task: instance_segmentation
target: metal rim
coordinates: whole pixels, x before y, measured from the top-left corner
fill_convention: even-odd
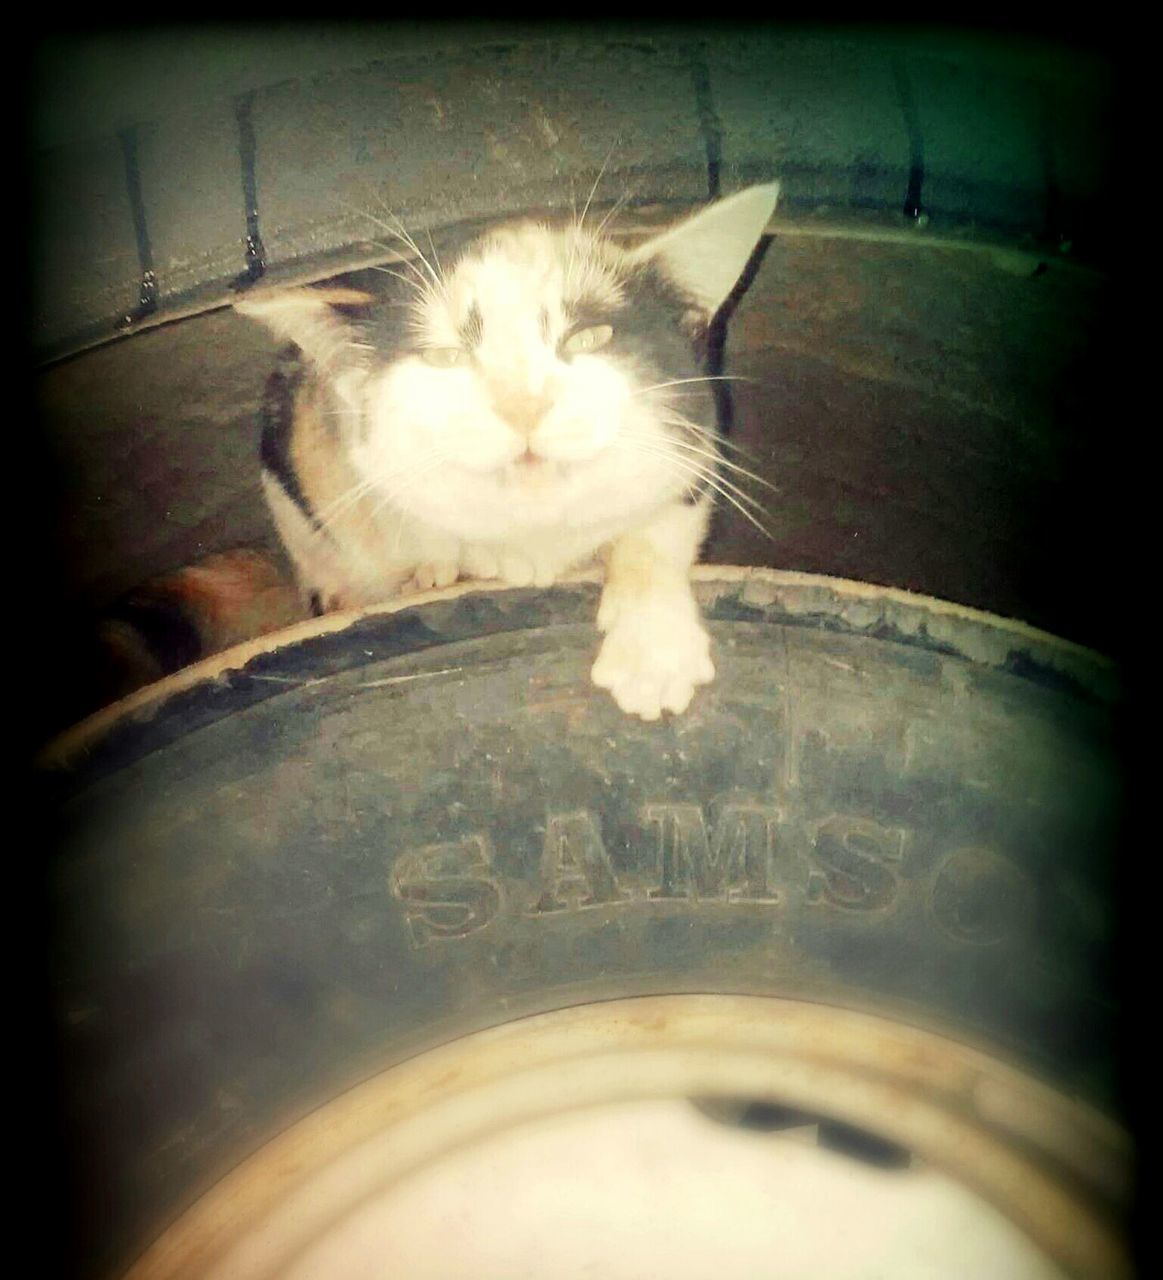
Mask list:
[[[155,1242],[129,1271],[126,1280],[191,1280],[194,1276],[262,1280],[280,1275],[288,1262],[369,1199],[443,1156],[518,1125],[571,1110],[608,1103],[673,1097],[752,1098],[821,1113],[903,1145],[989,1202],[1071,1276],[1129,1277],[1131,1266],[1114,1220],[1130,1195],[1130,1144],[1122,1130],[1098,1113],[980,1051],[933,1034],[863,1013],[779,998],[699,995],[630,998],[568,1008],[516,1021],[448,1043],[381,1072],[300,1120],[223,1178]]]

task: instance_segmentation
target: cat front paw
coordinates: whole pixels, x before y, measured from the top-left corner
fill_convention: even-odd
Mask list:
[[[674,599],[656,598],[630,604],[624,601],[604,603],[598,623],[607,632],[590,675],[596,686],[609,690],[621,710],[649,721],[657,720],[664,710],[677,714],[686,710],[698,686],[712,682],[715,672],[710,655],[710,637],[700,620],[694,601],[685,595]]]

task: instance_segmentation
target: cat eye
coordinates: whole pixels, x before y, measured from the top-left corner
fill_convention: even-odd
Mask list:
[[[438,348],[422,348],[419,353],[427,365],[438,368],[450,368],[459,364],[466,354],[462,349],[454,347],[442,347]]]
[[[613,328],[609,325],[598,325],[577,330],[568,336],[562,344],[562,352],[571,355],[587,353],[597,350],[607,345],[613,337]]]

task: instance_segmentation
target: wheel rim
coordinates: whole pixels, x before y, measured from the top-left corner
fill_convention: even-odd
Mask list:
[[[453,1152],[564,1111],[648,1099],[692,1097],[757,1099],[821,1114],[903,1145],[992,1204],[1069,1276],[1129,1276],[1129,1262],[1115,1223],[1129,1196],[1130,1156],[1126,1135],[1104,1117],[981,1051],[940,1036],[862,1013],[770,997],[666,996],[631,998],[575,1007],[526,1018],[440,1046],[365,1081],[292,1125],[223,1179],[157,1240],[131,1269],[127,1280],[171,1280],[199,1276],[252,1280],[280,1275],[357,1209]]]

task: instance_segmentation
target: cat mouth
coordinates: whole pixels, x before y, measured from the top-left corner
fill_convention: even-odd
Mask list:
[[[562,464],[553,461],[527,447],[524,452],[511,461],[506,468],[507,472],[519,481],[528,482],[543,482],[559,474],[562,469]]]

